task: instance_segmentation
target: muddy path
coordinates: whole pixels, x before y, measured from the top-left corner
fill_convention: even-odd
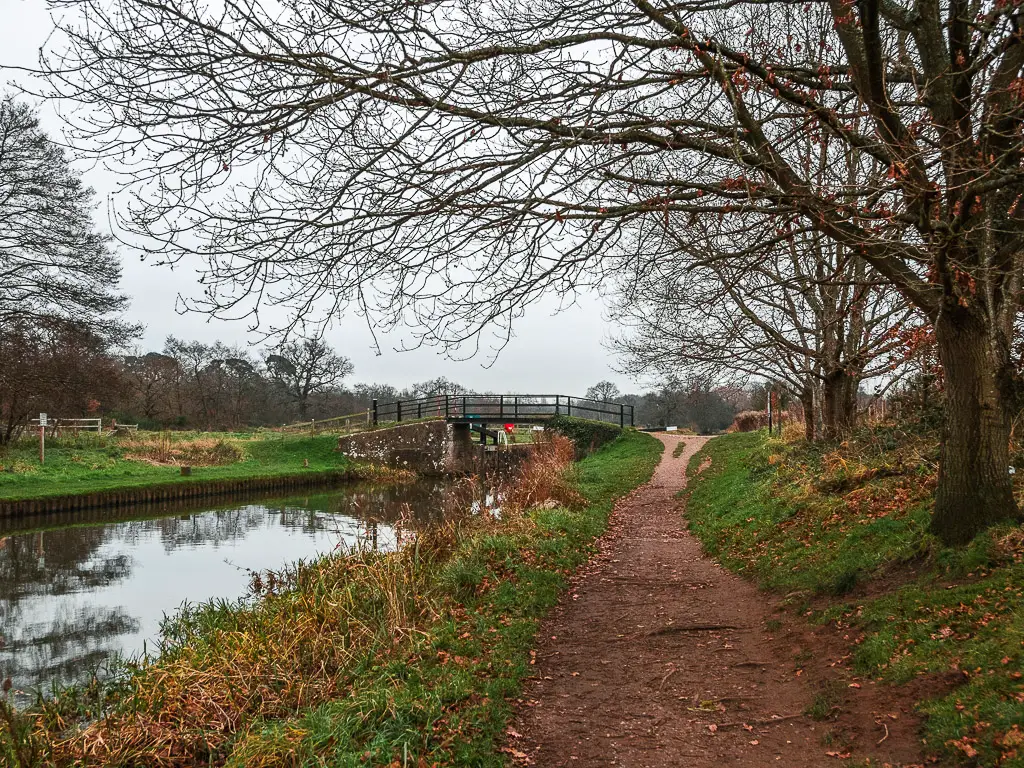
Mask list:
[[[577,577],[558,611],[543,625],[537,650],[536,673],[524,693],[517,719],[509,730],[508,749],[519,763],[541,766],[716,766],[821,766],[863,763],[869,756],[882,764],[909,766],[921,763],[917,723],[908,700],[853,676],[842,666],[847,643],[806,630],[800,619],[775,611],[776,599],[715,564],[687,531],[676,494],[686,485],[685,465],[708,438],[662,435],[666,449],[653,480],[619,503],[598,554]],[[829,716],[818,721],[805,714],[816,703]],[[686,444],[679,458],[672,454],[681,439]]]

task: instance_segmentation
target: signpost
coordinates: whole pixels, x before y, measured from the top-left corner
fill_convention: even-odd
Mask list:
[[[39,459],[41,464],[45,463],[45,429],[47,425],[47,413],[40,413],[39,418]]]

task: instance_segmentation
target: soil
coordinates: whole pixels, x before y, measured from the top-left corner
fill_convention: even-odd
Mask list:
[[[520,763],[540,766],[717,767],[863,765],[866,758],[891,766],[923,765],[919,723],[913,711],[914,692],[855,678],[844,665],[851,641],[829,628],[814,627],[776,605],[778,600],[714,563],[687,530],[677,494],[685,485],[688,460],[709,438],[664,435],[665,453],[653,479],[618,504],[597,556],[577,575],[563,603],[542,627],[536,653],[536,673],[525,690],[506,750]],[[679,441],[686,441],[680,456],[672,456]],[[813,707],[820,721],[806,714]]]

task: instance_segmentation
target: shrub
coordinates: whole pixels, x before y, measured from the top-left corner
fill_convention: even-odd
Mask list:
[[[766,411],[743,411],[736,415],[732,424],[729,429],[730,432],[751,432],[768,426],[768,416]]]
[[[547,429],[554,431],[570,439],[575,446],[577,458],[581,458],[589,455],[605,444],[615,439],[622,433],[622,429],[617,425],[605,422],[595,421],[566,416],[556,416],[547,423]]]

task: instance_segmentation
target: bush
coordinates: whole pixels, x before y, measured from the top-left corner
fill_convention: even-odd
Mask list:
[[[589,455],[607,443],[617,438],[622,433],[622,429],[617,425],[609,423],[564,416],[556,416],[547,423],[547,429],[554,431],[570,439],[575,446],[577,458],[581,458]]]
[[[730,432],[750,432],[767,427],[768,423],[767,411],[743,411],[736,415],[732,424],[729,429]]]

